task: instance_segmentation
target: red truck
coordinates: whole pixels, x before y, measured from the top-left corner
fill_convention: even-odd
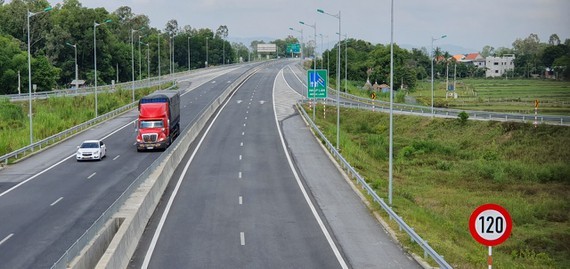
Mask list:
[[[139,113],[137,130],[137,151],[160,149],[166,149],[172,142],[180,132],[180,96],[177,91],[165,90],[157,91],[140,99],[138,105]]]

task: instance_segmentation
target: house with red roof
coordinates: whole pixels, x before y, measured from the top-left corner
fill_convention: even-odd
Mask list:
[[[470,53],[464,56],[466,57],[462,60],[462,62],[467,63],[471,63],[477,67],[480,68],[484,68],[486,67],[486,63],[485,59],[481,54],[477,53]]]

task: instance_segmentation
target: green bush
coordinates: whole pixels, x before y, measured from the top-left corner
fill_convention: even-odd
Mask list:
[[[458,114],[458,120],[461,125],[465,125],[466,124],[469,117],[469,115],[464,111],[463,111]]]

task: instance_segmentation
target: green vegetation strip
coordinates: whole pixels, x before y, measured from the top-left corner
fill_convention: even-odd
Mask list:
[[[58,133],[94,118],[95,115],[94,94],[84,95],[64,97],[56,97],[40,100],[33,100],[32,103],[34,119],[33,120],[34,141],[38,141]],[[30,141],[29,136],[28,101],[16,102],[11,102],[5,98],[0,100],[0,156],[4,155],[29,145]],[[123,89],[119,88],[113,92],[99,92],[98,98],[99,116],[126,105],[132,101],[132,92],[128,89]],[[157,87],[137,89],[135,98],[137,99],[158,89]],[[169,87],[172,83],[162,85],[162,88]]]
[[[570,150],[570,127],[541,125],[535,128],[529,123],[462,121],[458,119],[435,119],[420,117],[394,115],[394,182],[393,209],[399,215],[441,255],[455,268],[482,268],[486,266],[487,248],[472,239],[468,227],[469,216],[477,206],[487,203],[496,203],[506,208],[513,218],[514,226],[512,234],[506,242],[493,249],[494,265],[500,268],[570,268]],[[340,146],[342,154],[359,172],[376,191],[379,196],[388,199],[388,114],[341,108],[341,133]],[[322,107],[318,106],[317,124],[330,141],[336,140],[336,117],[322,118]],[[400,241],[408,248],[422,256],[424,251],[411,242],[406,234],[400,234]],[[390,222],[397,232],[396,222]],[[376,208],[382,215],[382,209]]]

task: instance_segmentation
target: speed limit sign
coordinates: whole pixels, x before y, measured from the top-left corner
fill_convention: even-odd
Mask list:
[[[510,236],[512,228],[512,221],[511,217],[506,209],[496,204],[484,204],[474,210],[470,217],[469,223],[469,227],[471,234],[476,241],[486,246],[495,246],[501,244]]]

